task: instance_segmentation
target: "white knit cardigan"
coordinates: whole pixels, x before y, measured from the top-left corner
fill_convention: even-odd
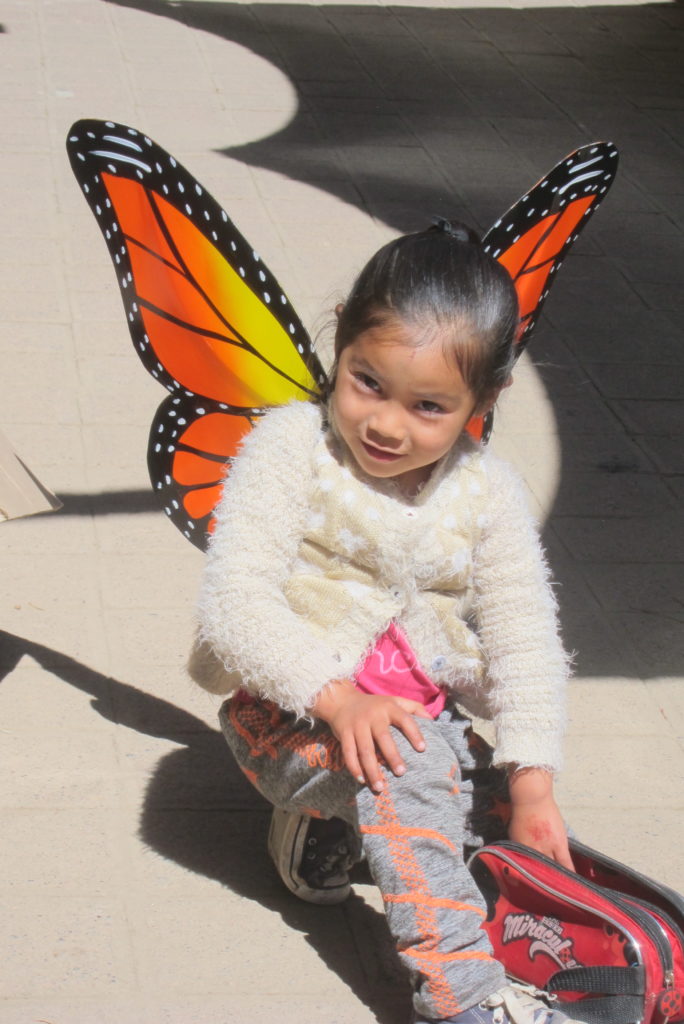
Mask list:
[[[218,510],[200,593],[198,641],[190,661],[190,673],[203,688],[230,696],[239,686],[303,716],[321,689],[333,679],[350,678],[392,619],[401,626],[426,673],[438,684],[449,688],[463,708],[495,722],[495,764],[559,766],[568,663],[558,636],[555,606],[543,553],[518,480],[507,465],[465,438],[441,460],[416,498],[405,498],[394,484],[364,475],[344,446],[325,425],[322,407],[297,401],[268,412],[249,435],[231,469]]]

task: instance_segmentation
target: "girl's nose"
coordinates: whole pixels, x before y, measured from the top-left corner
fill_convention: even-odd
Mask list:
[[[367,429],[368,440],[381,447],[392,449],[400,447],[403,442],[405,435],[403,419],[399,410],[389,404],[381,409],[376,409],[372,417],[368,420]]]

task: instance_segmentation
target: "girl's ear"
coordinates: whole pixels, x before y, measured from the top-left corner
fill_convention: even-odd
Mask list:
[[[337,319],[338,321],[344,309],[344,305],[343,303],[339,303],[335,306],[335,310],[334,311]]]

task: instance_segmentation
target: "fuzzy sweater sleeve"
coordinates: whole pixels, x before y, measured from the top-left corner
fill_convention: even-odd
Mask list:
[[[242,684],[253,693],[271,700],[284,708],[303,716],[317,693],[340,674],[338,661],[320,636],[289,607],[283,589],[293,565],[305,527],[312,474],[312,455],[321,430],[320,410],[306,403],[297,402],[268,412],[249,435],[231,469],[216,514],[216,527],[209,545],[198,605],[200,644],[207,645],[229,673],[238,673]]]
[[[485,456],[489,483],[489,499],[486,519],[474,559],[475,612],[480,638],[488,663],[488,672],[496,735],[494,763],[498,765],[543,766],[555,771],[561,767],[561,747],[565,715],[565,691],[568,675],[568,659],[559,637],[556,602],[549,582],[549,572],[534,521],[528,512],[521,484],[510,467],[489,454]]]

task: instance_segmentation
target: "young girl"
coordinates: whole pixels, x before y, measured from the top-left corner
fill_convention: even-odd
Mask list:
[[[486,805],[479,788],[492,753],[477,741],[461,708],[495,720],[493,764],[509,782],[511,836],[571,867],[565,829],[552,793],[559,757],[567,663],[560,643],[545,562],[518,483],[508,468],[468,438],[465,427],[472,415],[486,413],[510,378],[518,310],[511,279],[466,229],[443,222],[426,231],[401,237],[382,248],[362,271],[338,316],[334,371],[326,403],[293,403],[268,412],[249,436],[233,467],[219,507],[200,599],[200,635],[190,670],[203,687],[231,695],[221,710],[222,729],[243,772],[278,809],[345,821],[360,835],[371,874],[383,895],[388,925],[413,982],[416,1021],[473,1024],[560,1024],[568,1018],[508,983],[481,927],[485,905],[464,863],[464,847],[482,843]],[[489,799],[490,811],[501,812],[502,802]]]

